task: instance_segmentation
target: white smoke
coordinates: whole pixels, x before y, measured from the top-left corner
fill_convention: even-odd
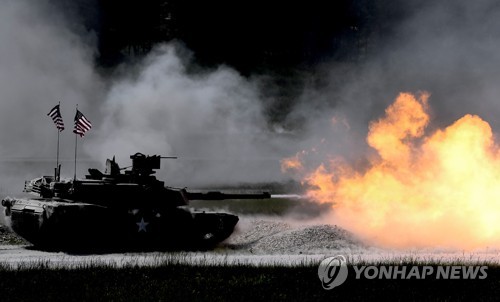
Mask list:
[[[76,104],[86,104],[89,99],[97,99],[102,92],[101,83],[92,66],[92,47],[72,31],[70,24],[59,11],[50,6],[47,1],[28,1],[0,0],[0,184],[0,195],[19,193],[23,187],[23,179],[52,173],[55,163],[57,131],[50,118],[46,115],[53,106],[60,102],[67,129],[61,136],[61,159],[72,159],[74,138],[71,134],[72,121]],[[43,170],[37,170],[33,165],[42,165]],[[69,172],[69,165],[62,170]]]
[[[91,52],[88,46],[84,44],[78,36],[69,31],[60,15],[46,6],[45,1],[19,1],[1,0],[0,5],[0,141],[0,157],[48,157],[55,148],[56,131],[46,115],[50,109],[60,101],[64,115],[69,118],[76,103],[84,103],[99,93],[99,85],[91,63]],[[66,118],[67,128],[71,127],[71,120]]]
[[[180,185],[184,182],[191,183],[232,183],[240,181],[262,181],[265,176],[265,167],[271,161],[274,166],[279,168],[279,155],[275,153],[278,144],[272,141],[273,135],[268,129],[256,84],[244,78],[231,68],[225,66],[195,74],[188,74],[187,67],[190,63],[189,55],[179,56],[188,52],[179,45],[164,45],[155,49],[142,63],[138,68],[113,84],[106,97],[105,102],[100,105],[102,120],[93,130],[92,138],[86,146],[87,154],[95,154],[104,158],[114,155],[123,162],[128,162],[128,156],[137,152],[170,156],[179,156],[178,161],[171,161],[166,164],[168,178]],[[275,172],[273,177],[280,176]]]

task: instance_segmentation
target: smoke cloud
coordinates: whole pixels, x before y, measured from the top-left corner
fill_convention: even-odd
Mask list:
[[[45,114],[60,101],[67,128],[71,129],[73,110],[77,103],[83,105],[90,99],[97,99],[102,92],[102,85],[92,66],[92,54],[91,35],[84,36],[75,34],[76,26],[71,26],[62,13],[49,5],[48,1],[22,1],[0,0],[0,7],[0,173],[1,177],[0,192],[1,196],[21,192],[24,183],[23,179],[36,177],[43,173],[50,175],[55,163],[57,131],[52,122]],[[71,138],[66,135],[61,135],[61,158],[71,158]],[[33,169],[34,164],[43,165],[43,170]],[[65,134],[71,132],[66,129]]]
[[[278,165],[280,157],[284,152],[280,144],[268,129],[259,95],[257,84],[245,79],[229,67],[221,66],[218,69],[189,74],[187,68],[190,64],[190,53],[179,45],[163,45],[154,50],[138,67],[112,85],[101,108],[102,121],[96,127],[92,139],[85,147],[88,154],[97,153],[103,157],[115,154],[121,159],[128,159],[129,155],[139,151],[147,154],[178,155],[179,160],[166,162],[168,178],[182,186],[182,182],[200,184],[209,182],[216,183],[232,183],[240,181],[265,181],[281,176],[277,173],[266,175],[266,165]]]
[[[100,86],[91,64],[92,54],[90,46],[84,43],[80,37],[71,32],[62,16],[43,1],[17,1],[1,0],[0,16],[0,130],[0,157],[47,157],[55,146],[56,130],[48,123],[46,113],[60,101],[68,129],[71,125],[69,117],[74,111],[69,110],[78,103],[83,104],[100,93]]]

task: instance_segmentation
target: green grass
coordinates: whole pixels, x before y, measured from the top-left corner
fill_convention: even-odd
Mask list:
[[[434,279],[416,280],[377,280],[355,279],[353,268],[349,266],[349,276],[345,283],[334,289],[329,291],[323,289],[317,276],[317,264],[305,264],[292,267],[278,266],[224,265],[216,266],[203,264],[189,265],[174,261],[167,261],[152,267],[127,266],[123,267],[94,263],[82,264],[72,268],[50,268],[47,263],[32,263],[16,268],[0,265],[0,296],[2,301],[189,301],[334,301],[357,300],[390,301],[394,300],[409,301],[482,300],[496,300],[500,292],[500,265],[489,265],[487,278],[483,280],[438,280]],[[393,265],[414,265],[417,263],[402,263],[398,262]]]

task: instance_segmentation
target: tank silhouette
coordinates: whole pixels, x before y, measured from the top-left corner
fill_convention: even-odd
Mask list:
[[[255,199],[270,198],[270,194],[266,192],[259,194],[225,194],[221,192],[194,193],[182,188],[167,187],[153,175],[160,168],[161,156],[146,156],[140,152],[130,156],[132,163],[131,167],[121,169],[114,159],[106,161],[106,169],[104,173],[96,169],[88,169],[89,173],[85,179],[73,179],[61,182],[59,175],[60,167],[56,168],[55,176],[45,176],[25,182],[25,191],[40,196],[36,198],[6,198],[1,201],[5,208],[6,216],[10,218],[11,226],[14,231],[37,247],[45,249],[130,248],[144,249],[151,248],[211,248],[231,235],[239,219],[235,214],[193,211],[186,207],[190,200]]]

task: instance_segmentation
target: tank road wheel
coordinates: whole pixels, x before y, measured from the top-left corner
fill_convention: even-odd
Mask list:
[[[217,219],[213,224],[209,226],[205,226],[207,229],[202,232],[201,241],[201,247],[209,249],[214,247],[214,246],[225,238],[221,240],[218,235],[224,230],[224,224],[222,220],[223,219]]]
[[[162,240],[165,246],[176,249],[181,248],[181,249],[193,247],[194,231],[194,222],[192,214],[187,210],[180,208],[173,208],[165,211],[160,223],[161,227],[160,231]]]
[[[210,249],[227,238],[231,235],[238,220],[237,216],[229,214],[215,213],[196,213],[195,218],[199,236],[199,242],[200,248],[205,249]]]

